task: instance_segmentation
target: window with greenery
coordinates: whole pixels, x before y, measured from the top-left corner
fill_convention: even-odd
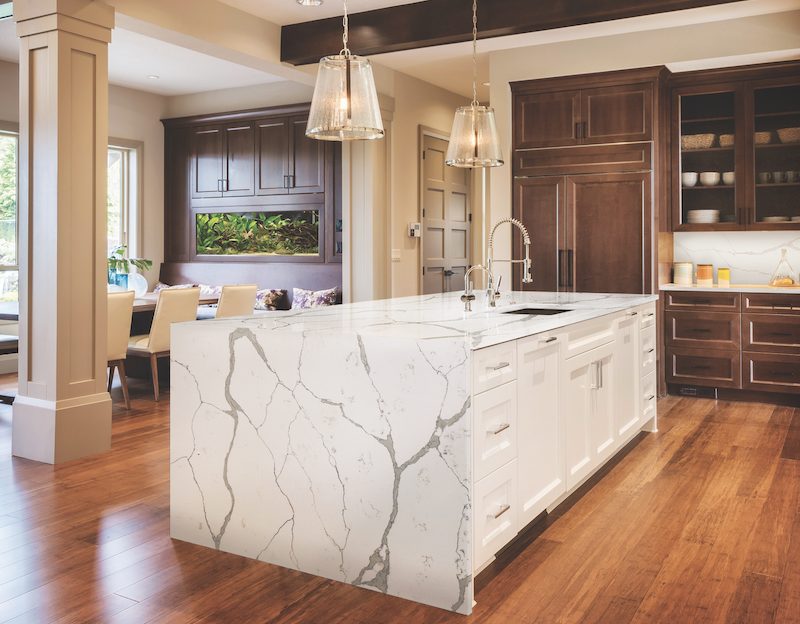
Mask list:
[[[19,298],[18,287],[17,218],[17,202],[18,194],[17,183],[18,137],[12,134],[0,133],[0,301],[15,301]]]
[[[203,214],[197,215],[197,253],[203,255],[268,255],[317,256],[319,252],[319,211],[295,211],[279,213],[237,213]]]
[[[108,227],[107,249],[111,250],[120,246],[128,244],[126,223],[128,212],[128,194],[127,190],[129,173],[128,161],[129,159],[128,150],[119,148],[109,147],[107,160],[108,164],[107,177]]]

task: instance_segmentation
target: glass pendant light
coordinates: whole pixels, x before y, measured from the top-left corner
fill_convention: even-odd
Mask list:
[[[319,68],[306,132],[306,136],[320,140],[343,141],[383,138],[384,134],[377,95],[369,60],[352,54],[348,48],[348,29],[347,0],[344,0],[343,39],[343,48],[338,55],[327,56],[320,60]]]
[[[477,42],[477,0],[473,0],[473,99],[470,106],[459,107],[456,111],[446,158],[446,165],[458,167],[489,167],[500,166],[504,164],[498,138],[493,108],[479,105],[477,98],[477,62],[476,58]]]

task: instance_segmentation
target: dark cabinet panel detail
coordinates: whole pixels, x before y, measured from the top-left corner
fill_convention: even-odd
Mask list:
[[[750,312],[764,314],[800,314],[800,296],[787,294],[757,293],[743,293],[743,312]]]
[[[667,346],[701,349],[739,349],[741,345],[740,336],[740,315],[736,313],[684,311],[668,311],[665,313],[666,325],[665,339]]]
[[[648,171],[652,169],[652,143],[647,142],[606,145],[591,145],[568,148],[550,148],[523,150],[516,150],[513,155],[514,160],[513,164],[515,176],[535,176],[539,175],[601,173],[635,171]]]
[[[285,117],[262,120],[257,121],[256,144],[256,162],[257,180],[256,195],[280,195],[288,193],[289,160],[289,120]]]
[[[225,127],[225,143],[226,147],[225,172],[223,186],[223,196],[252,196],[254,192],[254,124],[248,123]]]
[[[221,197],[223,189],[222,184],[224,177],[223,164],[224,135],[222,126],[194,128],[192,149],[193,157],[192,180],[192,198],[198,198]]]
[[[289,154],[291,182],[289,188],[289,194],[304,193],[319,193],[324,192],[324,177],[325,169],[324,146],[325,142],[306,137],[305,132],[307,124],[307,116],[291,118],[290,122],[292,137]]]
[[[523,95],[515,97],[515,149],[560,146],[579,145],[581,128],[580,91],[563,91],[563,92]]]
[[[535,252],[536,261],[532,263],[533,284],[523,284],[520,265],[512,265],[514,289],[551,292],[562,290],[567,286],[565,270],[558,265],[565,263],[564,213],[560,208],[565,203],[566,178],[562,176],[515,180],[514,185],[515,202],[520,210],[517,218],[524,223],[537,225],[529,229],[532,248]],[[513,236],[513,258],[524,258],[521,237],[515,229]]]
[[[652,84],[647,83],[592,89],[585,89],[581,91],[582,139],[583,144],[612,143],[626,141],[648,141],[653,139],[652,95]]]
[[[748,390],[754,390],[772,392],[779,392],[800,393],[800,356],[794,355],[784,355],[769,353],[742,353],[743,379],[743,389]]]
[[[740,312],[740,293],[734,291],[726,292],[720,292],[664,291],[665,305],[665,310],[679,310],[692,309],[698,311]]]
[[[725,388],[741,388],[740,350],[724,350],[703,352],[693,349],[666,347],[666,382],[670,383],[718,387]]]
[[[194,138],[194,131],[190,128],[177,128],[165,134],[165,203],[164,207],[165,249],[165,261],[170,262],[188,261],[193,253],[193,221],[188,210],[184,208],[191,203],[192,175],[192,142]]]
[[[749,314],[745,313],[741,315],[742,337],[742,350],[751,351],[800,354],[800,315],[795,316],[768,314]]]

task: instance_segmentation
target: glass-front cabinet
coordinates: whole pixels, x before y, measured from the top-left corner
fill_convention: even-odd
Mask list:
[[[800,64],[786,64],[773,68],[731,70],[723,72],[727,81],[714,84],[704,84],[702,72],[677,79],[672,92],[672,229],[676,231],[800,229]],[[752,80],[771,73],[776,77]]]
[[[755,174],[751,204],[753,208],[752,223],[759,229],[782,229],[787,227],[786,223],[795,223],[795,228],[800,225],[800,82],[777,84],[773,81],[753,83],[748,91],[752,93],[754,139],[753,162]]]
[[[742,209],[744,202],[744,181],[742,173],[743,133],[741,108],[743,88],[739,85],[730,84],[708,87],[678,89],[673,92],[673,111],[677,112],[680,135],[673,153],[673,170],[677,172],[676,190],[673,194],[673,203],[677,210],[673,216],[676,229],[741,229]]]

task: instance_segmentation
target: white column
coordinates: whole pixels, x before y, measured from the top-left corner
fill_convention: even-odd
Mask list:
[[[114,23],[114,8],[91,0],[21,0],[13,5],[20,45],[20,146],[19,205],[20,323],[19,392],[13,407],[12,454],[17,456],[55,464],[111,449],[111,401],[106,389],[107,352],[106,241],[107,218],[106,189],[108,118],[108,48]]]

